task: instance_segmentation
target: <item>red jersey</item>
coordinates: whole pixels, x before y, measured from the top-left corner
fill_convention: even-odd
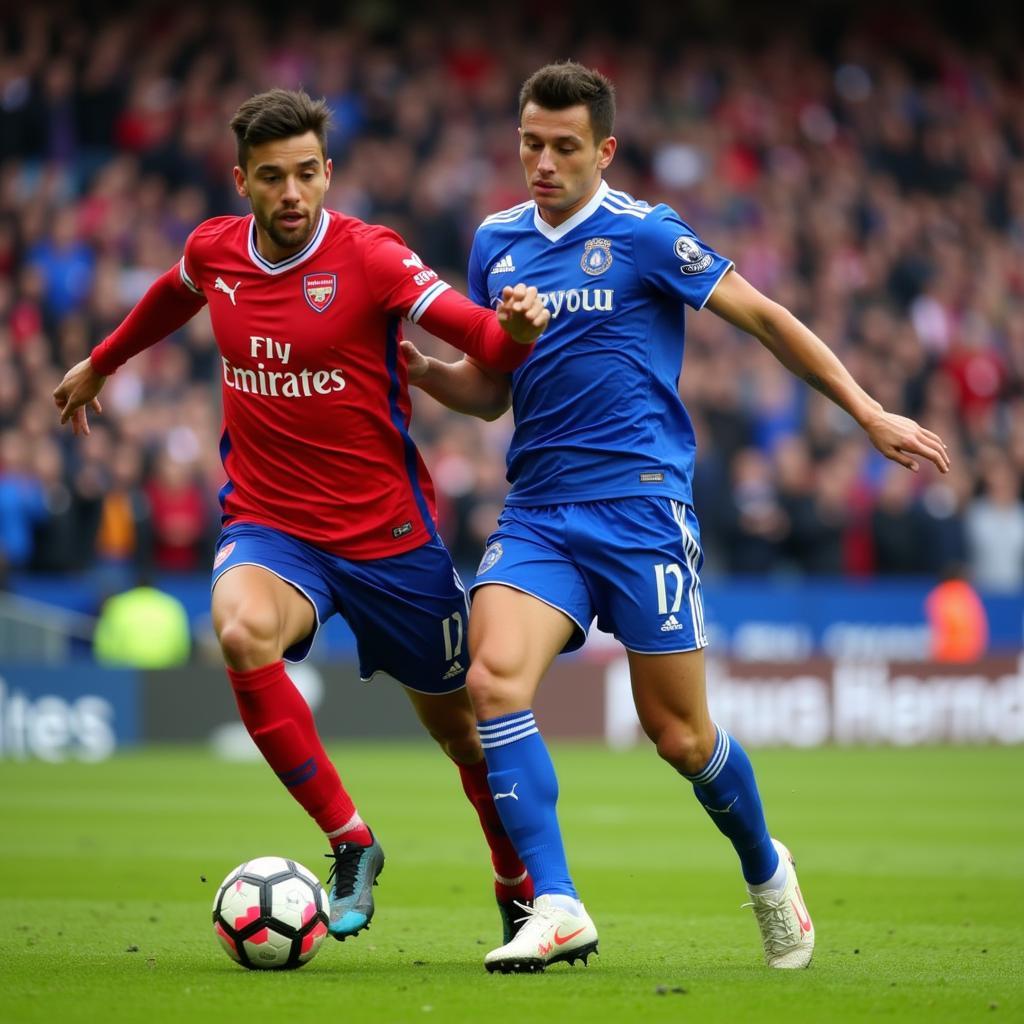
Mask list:
[[[415,322],[448,287],[391,231],[326,209],[304,250],[276,264],[258,253],[253,216],[213,218],[198,226],[187,241],[180,265],[181,281],[207,300],[221,357],[224,428],[220,452],[228,480],[220,495],[225,522],[246,521],[271,526],[345,558],[366,559],[395,555],[425,543],[436,532],[433,483],[408,432],[410,413],[406,368],[399,349],[402,317]]]

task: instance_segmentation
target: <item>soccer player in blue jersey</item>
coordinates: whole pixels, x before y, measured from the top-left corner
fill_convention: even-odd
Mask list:
[[[827,346],[787,311],[758,292],[666,205],[651,206],[609,187],[602,175],[615,156],[613,85],[602,75],[571,62],[544,66],[524,83],[520,96],[520,154],[532,200],[484,219],[475,237],[469,266],[470,294],[480,304],[494,305],[506,280],[524,276],[544,291],[551,325],[528,360],[510,376],[486,371],[470,358],[449,365],[408,350],[417,385],[451,408],[491,419],[512,404],[516,429],[507,459],[511,491],[477,572],[469,633],[473,661],[468,681],[488,766],[488,780],[506,829],[534,880],[537,896],[518,935],[484,958],[488,971],[536,971],[556,961],[575,962],[598,950],[598,935],[570,876],[556,814],[557,778],[530,706],[542,677],[558,653],[579,647],[593,618],[626,646],[638,717],[661,757],[691,784],[698,800],[737,852],[770,967],[805,968],[813,955],[814,933],[788,849],[769,834],[750,761],[740,744],[711,719],[706,698],[700,532],[691,504],[695,435],[677,391],[684,346],[684,306],[709,310],[757,338],[786,366],[849,413],[884,455],[916,472],[923,458],[945,472],[949,462],[941,438],[909,419],[889,413],[861,389]]]

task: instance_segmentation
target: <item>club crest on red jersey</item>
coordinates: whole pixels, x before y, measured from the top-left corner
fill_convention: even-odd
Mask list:
[[[216,569],[230,556],[235,547],[235,542],[233,540],[220,549],[217,553],[213,564],[213,568]]]
[[[303,279],[303,294],[309,306],[317,312],[323,312],[331,305],[337,291],[337,275],[333,273],[306,274]]]

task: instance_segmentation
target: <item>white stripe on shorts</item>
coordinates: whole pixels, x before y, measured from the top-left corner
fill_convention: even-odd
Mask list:
[[[700,556],[700,546],[689,530],[685,521],[687,507],[683,502],[671,501],[673,516],[680,528],[685,559],[690,576],[690,584],[687,596],[694,633],[696,647],[707,646],[707,637],[705,632],[703,603],[698,572],[698,567]]]

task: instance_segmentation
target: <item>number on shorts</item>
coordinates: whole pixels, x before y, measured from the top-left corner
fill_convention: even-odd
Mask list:
[[[675,563],[666,564],[660,563],[654,565],[658,598],[658,613],[664,615],[671,613],[675,613],[680,610],[684,585],[682,572],[679,565]],[[668,606],[668,600],[666,580],[667,575],[676,579],[673,603],[670,610]]]
[[[464,627],[463,618],[460,612],[455,613],[441,621],[445,647],[445,660],[449,661],[461,655],[464,636]]]

